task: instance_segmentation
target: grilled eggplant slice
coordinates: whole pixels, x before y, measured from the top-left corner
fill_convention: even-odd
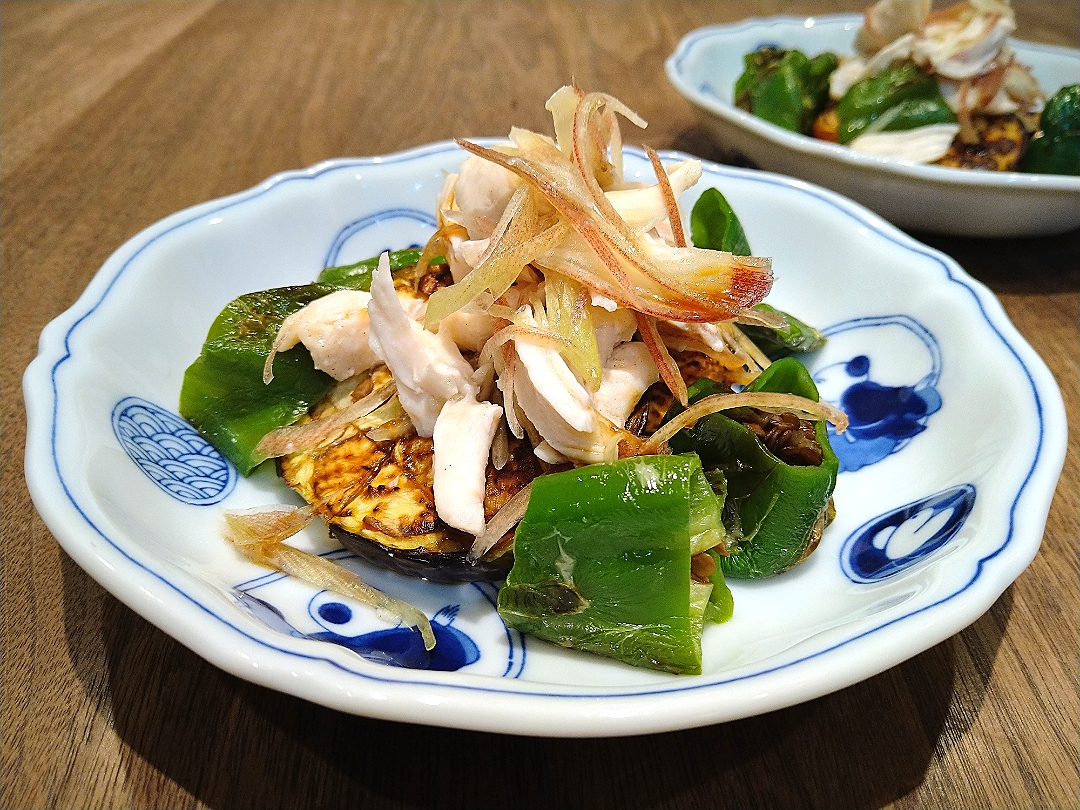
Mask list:
[[[285,456],[278,465],[283,479],[307,501],[318,505],[334,536],[349,549],[373,563],[401,573],[438,582],[456,582],[503,579],[512,564],[512,533],[507,534],[475,564],[465,559],[474,537],[446,525],[436,514],[433,490],[433,442],[412,432],[399,438],[378,442],[355,430],[347,430],[343,436],[326,446]],[[484,515],[488,520],[518,491],[543,471],[527,442],[509,439],[510,458],[500,471],[488,465]],[[320,416],[335,406],[324,404]]]
[[[344,546],[377,566],[440,583],[503,580],[512,565],[513,532],[508,533],[474,564],[465,558],[475,538],[446,524],[436,514],[433,490],[433,440],[420,437],[412,431],[388,440],[373,440],[353,424],[330,443],[279,458],[279,473],[307,502],[316,505],[335,536]],[[489,462],[484,507],[487,520],[542,470],[529,444],[509,437],[509,460],[497,471]],[[300,421],[327,417],[389,380],[389,371],[379,366],[366,381],[340,383]],[[447,265],[431,264],[425,274],[417,276],[414,268],[402,268],[394,274],[396,285],[425,299],[436,290],[453,282]]]
[[[955,139],[948,152],[935,164],[953,168],[979,169],[994,171],[1015,171],[1030,139],[1030,135],[1016,114],[973,116],[972,123],[975,137],[972,143],[963,143],[960,138]]]

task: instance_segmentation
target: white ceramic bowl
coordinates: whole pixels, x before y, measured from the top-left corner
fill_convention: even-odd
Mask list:
[[[719,186],[738,211],[754,250],[774,257],[777,280],[771,301],[828,330],[831,342],[807,361],[825,395],[837,402],[883,390],[885,419],[858,425],[835,442],[844,464],[835,495],[838,517],[809,561],[789,573],[761,582],[733,582],[735,617],[704,632],[704,674],[683,678],[635,668],[509,633],[495,614],[493,586],[440,586],[372,570],[330,545],[323,530],[311,526],[297,542],[353,566],[375,585],[424,609],[437,629],[444,670],[398,668],[371,661],[408,630],[388,627],[367,609],[247,563],[220,537],[221,511],[294,499],[268,467],[244,480],[175,415],[183,371],[196,356],[209,325],[225,303],[244,292],[311,280],[324,268],[426,240],[444,171],[455,169],[464,154],[451,142],[377,158],[334,161],[276,176],[256,188],[177,213],[134,237],[109,258],[76,304],[42,331],[39,353],[23,377],[28,417],[26,476],[32,497],[48,527],[73,559],[120,600],[212,663],[238,676],[339,710],[379,718],[519,734],[581,736],[638,734],[721,722],[801,702],[865,679],[947,638],[978,618],[1035,556],[1065,452],[1065,416],[1059,391],[1043,363],[1011,325],[994,296],[950,260],[833,192],[777,175],[705,164],[703,182],[683,199],[686,206],[706,186]],[[651,178],[649,162],[640,150],[629,151],[628,174]]]
[[[733,85],[744,69],[743,56],[766,44],[799,49],[811,56],[826,51],[851,54],[855,33],[863,19],[855,14],[804,18],[774,17],[699,29],[686,34],[664,66],[672,86],[699,109],[701,117],[727,157],[748,158],[760,168],[799,177],[832,189],[862,203],[902,228],[956,235],[986,237],[1015,237],[1054,234],[1080,227],[1080,177],[973,171],[915,164],[908,161],[856,152],[848,148],[785,130],[734,106]],[[1041,86],[1050,93],[1065,85],[1080,82],[1080,51],[1013,40],[1019,60],[1031,67]]]

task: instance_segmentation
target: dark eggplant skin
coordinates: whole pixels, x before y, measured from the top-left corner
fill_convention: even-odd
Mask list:
[[[350,532],[334,524],[330,524],[331,535],[347,549],[366,561],[380,568],[414,578],[418,578],[439,584],[458,584],[472,582],[498,582],[504,580],[513,563],[513,552],[508,549],[500,555],[490,559],[481,559],[473,563],[467,557],[467,552],[433,552],[421,549],[394,549]]]

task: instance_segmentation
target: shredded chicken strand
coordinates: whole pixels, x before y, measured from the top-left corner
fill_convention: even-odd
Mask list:
[[[531,326],[520,324],[513,324],[501,329],[490,338],[481,352],[481,359],[492,357],[494,352],[509,341],[520,340],[559,351],[568,351],[571,347],[569,341],[560,335]]]

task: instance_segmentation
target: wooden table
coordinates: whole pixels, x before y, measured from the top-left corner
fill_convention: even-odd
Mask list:
[[[512,123],[547,131],[543,99],[567,80],[615,94],[649,120],[648,143],[716,157],[691,108],[665,82],[661,64],[683,34],[697,26],[758,15],[859,10],[860,2],[522,2],[93,3],[5,2],[2,9],[3,263],[2,807],[381,807],[466,806],[577,807],[1064,808],[1078,803],[1078,561],[1080,462],[1078,447],[1080,232],[1042,239],[994,241],[918,236],[951,255],[1000,296],[1011,318],[1052,369],[1065,395],[1072,439],[1041,549],[1033,564],[980,620],[953,638],[866,682],[799,706],[729,724],[638,738],[603,740],[529,739],[405,725],[343,715],[224,675],[119,603],[68,560],[35,513],[21,473],[26,422],[19,383],[44,324],[70,306],[108,255],[136,232],[178,209],[252,186],[270,175],[337,156],[378,154],[461,135],[503,135]],[[1018,1],[1019,28],[1025,39],[1077,46],[1080,3]]]

